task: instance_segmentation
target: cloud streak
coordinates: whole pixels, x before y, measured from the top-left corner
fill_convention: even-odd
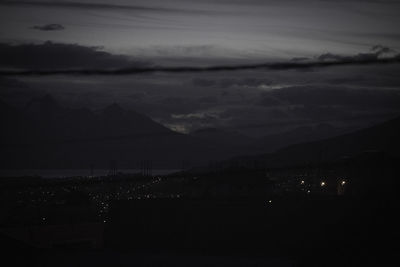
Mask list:
[[[45,25],[39,26],[37,25],[33,26],[32,29],[44,31],[58,31],[63,30],[66,28],[63,25],[59,24],[47,24]]]

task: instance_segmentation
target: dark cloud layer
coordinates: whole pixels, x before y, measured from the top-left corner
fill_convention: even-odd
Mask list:
[[[175,73],[196,72],[234,71],[241,70],[288,70],[292,69],[305,70],[310,69],[337,66],[366,65],[400,63],[400,55],[390,48],[379,45],[372,47],[369,53],[361,53],[351,56],[345,56],[328,53],[320,55],[316,60],[293,60],[295,61],[241,65],[225,65],[202,67],[183,66],[175,67],[150,66],[142,62],[134,62],[125,56],[118,55],[114,55],[101,51],[96,47],[87,47],[74,44],[67,44],[53,43],[48,41],[42,44],[24,44],[20,45],[0,44],[0,55],[2,58],[0,75],[117,75],[127,75],[144,73],[165,72]],[[199,86],[211,86],[215,83],[202,79],[192,81]],[[15,70],[15,68],[24,70]]]
[[[289,70],[293,69],[302,70],[307,70],[335,66],[370,65],[400,63],[400,54],[396,54],[392,49],[379,45],[372,47],[371,53],[360,53],[353,56],[344,56],[328,53],[321,55],[315,60],[302,61],[273,62],[257,64],[237,65],[222,65],[201,67],[185,66],[174,67],[152,66],[142,61],[133,61],[130,57],[119,55],[115,55],[102,51],[97,47],[90,47],[73,44],[69,44],[55,43],[48,41],[42,44],[27,44],[13,45],[4,43],[0,44],[1,68],[0,75],[118,75],[127,75],[145,73],[163,72],[172,73],[233,71],[244,70]],[[215,82],[211,82],[204,79],[193,80],[193,83],[199,86],[213,86]],[[53,26],[45,25],[45,27],[54,28]]]
[[[48,24],[44,25],[40,25],[42,26],[37,25],[33,26],[32,29],[44,31],[56,31],[63,30],[66,28],[63,25],[59,24]]]
[[[235,71],[240,70],[279,70],[302,69],[307,69],[328,67],[337,66],[365,65],[378,64],[391,64],[400,62],[400,54],[390,58],[380,58],[363,56],[352,58],[335,58],[335,61],[325,61],[323,59],[332,58],[334,56],[330,55],[319,61],[298,63],[292,62],[269,63],[249,65],[236,65],[226,66],[222,65],[218,66],[202,67],[138,67],[137,66],[124,68],[112,69],[100,69],[98,64],[95,64],[97,68],[87,69],[82,69],[74,70],[69,69],[53,70],[43,70],[38,69],[18,71],[12,71],[6,70],[0,71],[0,75],[128,75],[145,73],[164,72],[174,73],[197,72]]]
[[[55,71],[67,71],[71,69],[104,68],[104,70],[116,68],[121,68],[129,66],[143,67],[149,65],[141,61],[134,61],[125,56],[115,55],[102,51],[97,47],[88,47],[75,44],[64,44],[49,42],[49,41],[42,44],[27,44],[15,45],[0,43],[0,67],[4,69],[16,69],[43,70],[43,69]]]

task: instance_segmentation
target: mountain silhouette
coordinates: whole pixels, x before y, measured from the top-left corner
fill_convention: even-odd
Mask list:
[[[134,111],[128,111],[123,109],[122,107],[115,103],[113,103],[105,108],[99,112],[98,121],[98,125],[100,128],[95,130],[102,132],[105,136],[124,136],[138,134],[172,134],[172,131],[165,127],[155,122],[148,117],[144,115],[138,113]]]
[[[260,150],[267,152],[274,152],[278,150],[286,147],[290,145],[302,143],[315,141],[325,139],[337,136],[347,133],[352,132],[352,128],[345,127],[341,128],[335,127],[329,124],[325,123],[321,123],[313,126],[303,126],[295,128],[291,130],[286,131],[274,134],[267,135],[258,139],[254,141],[253,145],[257,147]]]
[[[368,128],[330,138],[317,141],[295,144],[281,149],[272,154],[265,155],[260,157],[267,160],[271,166],[277,166],[329,162],[336,161],[358,156],[361,154],[372,153],[376,154],[381,153],[395,158],[399,158],[400,144],[399,135],[400,137],[400,116],[393,119]]]
[[[28,112],[32,114],[44,116],[50,116],[58,113],[62,111],[61,107],[57,102],[50,94],[46,94],[44,97],[32,99],[26,106],[25,109]]]
[[[0,121],[2,128],[0,135],[0,169],[38,168],[87,168],[93,164],[96,168],[108,168],[111,160],[117,161],[119,168],[136,168],[141,160],[153,160],[154,168],[181,168],[184,160],[186,166],[207,164],[211,161],[218,161],[240,155],[260,155],[248,157],[265,160],[272,166],[277,166],[336,160],[367,151],[380,151],[397,155],[400,148],[398,139],[400,126],[400,118],[395,119],[373,127],[351,133],[330,138],[335,135],[339,135],[343,129],[337,129],[327,125],[318,125],[313,128],[305,127],[255,140],[235,132],[214,128],[202,129],[187,135],[175,132],[156,122],[144,115],[132,110],[127,110],[115,103],[95,111],[84,108],[68,108],[61,106],[50,94],[40,98],[34,99],[21,109],[10,106],[0,100]],[[264,153],[280,149],[272,154]],[[313,141],[325,137],[329,139]]]
[[[34,99],[28,103],[24,109],[18,109],[8,106],[4,103],[0,103],[1,114],[0,119],[4,129],[1,133],[0,144],[1,149],[0,156],[1,163],[0,168],[6,169],[19,168],[86,168],[91,165],[100,168],[108,168],[110,160],[116,160],[121,168],[135,168],[140,160],[154,160],[154,167],[165,168],[181,167],[183,160],[192,162],[205,161],[232,156],[234,151],[202,139],[174,132],[144,115],[131,110],[126,110],[114,103],[100,110],[94,111],[85,108],[77,109],[66,108],[62,106],[49,94],[42,98]]]

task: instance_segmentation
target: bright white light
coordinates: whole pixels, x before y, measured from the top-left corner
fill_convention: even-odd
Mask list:
[[[341,183],[342,186],[346,184],[346,181],[344,179]]]
[[[306,183],[305,182],[303,179],[301,182],[302,185]]]
[[[323,180],[320,185],[322,186],[320,187],[324,187],[326,184]]]

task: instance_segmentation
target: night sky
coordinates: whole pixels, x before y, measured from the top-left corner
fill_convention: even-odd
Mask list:
[[[388,0],[351,1],[309,0],[284,0],[280,1],[256,0],[245,1],[233,0],[179,0],[163,1],[147,0],[133,1],[121,0],[111,1],[99,0],[77,1],[32,1],[0,1],[0,69],[4,71],[27,70],[63,70],[139,68],[234,66],[282,62],[304,63],[334,61],[348,61],[357,63],[344,66],[270,69],[261,68],[194,72],[154,72],[126,75],[83,75],[17,76],[1,75],[0,80],[0,100],[22,106],[32,98],[49,93],[65,105],[98,109],[115,102],[125,108],[139,111],[172,129],[183,132],[209,127],[234,129],[250,135],[261,135],[305,125],[328,123],[337,127],[360,127],[400,115],[400,90],[399,63],[385,64],[363,64],[364,59],[375,61],[396,58],[400,49],[400,2]]]

